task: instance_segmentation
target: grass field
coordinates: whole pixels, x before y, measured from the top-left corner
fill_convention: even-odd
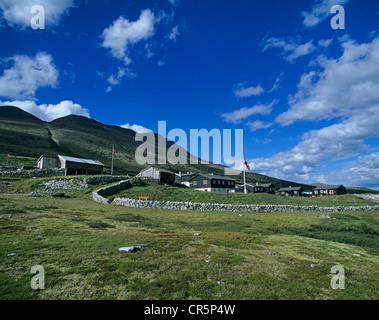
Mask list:
[[[379,299],[379,211],[330,213],[331,219],[320,218],[320,212],[294,213],[237,213],[136,209],[98,204],[90,200],[92,188],[70,193],[67,198],[32,197],[19,195],[0,195],[0,299],[212,299],[375,299]],[[45,272],[45,290],[31,290],[30,283],[32,278],[31,269],[33,265],[43,265]],[[330,285],[333,275],[330,270],[336,264],[345,268],[345,290],[333,290]],[[20,192],[38,188],[38,179],[34,179],[34,184],[30,181],[14,181]],[[148,244],[145,249],[134,254],[118,252],[119,247]],[[337,201],[348,203],[354,200],[351,196]],[[135,192],[139,195],[143,191],[132,188],[125,192]],[[143,195],[154,196],[145,189]]]

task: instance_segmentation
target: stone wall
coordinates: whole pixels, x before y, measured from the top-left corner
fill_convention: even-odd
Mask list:
[[[120,182],[111,186],[108,186],[104,188],[94,191],[92,195],[93,200],[96,202],[107,204],[110,202],[105,196],[112,193],[126,188],[129,184],[129,180],[124,180]]]
[[[46,169],[38,170],[40,169],[30,170],[26,170],[8,171],[4,171],[0,172],[0,176],[13,177],[48,177],[61,176],[65,176],[65,169],[60,169],[56,168],[58,169]]]
[[[345,207],[342,206],[334,207],[304,206],[282,205],[235,205],[229,204],[207,203],[182,202],[164,201],[148,201],[131,199],[121,198],[115,198],[112,204],[135,208],[148,208],[161,209],[184,210],[211,211],[245,212],[302,212],[306,211],[313,212],[327,212],[350,211],[370,211],[379,210],[379,206],[365,206],[355,207],[351,206]]]
[[[281,205],[236,205],[230,204],[208,203],[185,202],[165,201],[159,201],[139,200],[124,198],[117,198],[113,200],[112,204],[124,206],[131,208],[146,208],[157,209],[180,210],[213,211],[244,212],[329,212],[352,211],[370,211],[379,210],[379,205],[373,206],[343,206],[331,207],[309,206]],[[103,188],[93,192],[93,200],[100,203],[108,204],[111,202],[105,196],[126,188],[129,184],[129,180],[124,180],[116,184]]]

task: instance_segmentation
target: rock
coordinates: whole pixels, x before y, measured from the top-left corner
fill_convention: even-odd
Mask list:
[[[202,234],[200,233],[194,233],[194,236],[200,236]]]
[[[274,256],[276,254],[274,252],[270,252],[268,253],[270,256]]]
[[[205,260],[206,263],[209,263],[211,261],[209,260]]]
[[[322,218],[329,219],[332,218],[328,215],[323,214],[319,217]]]
[[[17,254],[14,253],[10,253],[12,254],[8,254],[7,256],[15,256]]]
[[[352,254],[355,256],[360,257],[362,255],[356,254]]]
[[[134,253],[138,251],[142,249],[139,247],[140,248],[133,246],[129,247],[122,247],[117,250],[121,252]]]
[[[315,268],[316,265],[314,264],[310,264],[311,269],[312,268]]]

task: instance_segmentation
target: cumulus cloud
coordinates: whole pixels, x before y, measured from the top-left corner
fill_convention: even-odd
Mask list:
[[[37,1],[33,0],[2,0],[0,3],[0,13],[2,17],[7,23],[9,25],[13,27],[18,27],[23,29],[30,27],[30,23],[32,18],[35,14],[31,14],[31,8],[35,5],[40,5],[44,7],[45,11],[45,18],[46,28],[48,28],[56,25],[60,23],[61,18],[69,12],[69,9],[75,7],[75,0],[61,0],[57,1],[45,0],[41,0]]]
[[[0,96],[15,99],[30,99],[34,97],[36,91],[41,87],[54,87],[57,85],[59,73],[53,62],[53,58],[49,53],[41,52],[34,57],[30,57],[25,55],[17,55],[3,60],[7,64],[13,65],[8,69],[4,70],[2,75],[0,78]]]
[[[272,113],[273,107],[273,106],[279,101],[275,100],[270,103],[271,104],[266,105],[262,104],[256,105],[252,107],[248,108],[249,107],[244,107],[238,110],[236,110],[232,112],[221,114],[221,116],[224,120],[225,121],[229,123],[239,124],[240,123],[245,119],[253,115],[268,115]]]
[[[288,125],[298,120],[317,120],[330,119],[335,117],[348,116],[357,112],[361,113],[372,107],[375,104],[379,104],[379,65],[379,36],[370,43],[359,44],[352,40],[348,40],[342,43],[343,55],[338,59],[326,59],[324,56],[317,60],[321,70],[312,71],[303,75],[298,85],[298,89],[297,93],[289,98],[289,110],[279,115],[275,120],[281,124]]]
[[[134,131],[138,133],[147,133],[152,132],[151,130],[139,125],[134,124],[132,125],[128,123],[124,125],[121,125],[122,128],[129,129]]]
[[[359,156],[356,160],[349,164],[347,168],[344,169],[339,172],[329,172],[328,175],[331,175],[333,179],[338,180],[345,180],[347,185],[352,186],[364,186],[375,189],[379,189],[379,152],[375,152],[363,156]]]
[[[129,65],[132,61],[129,55],[129,47],[132,45],[150,38],[155,34],[155,25],[159,18],[155,17],[154,13],[147,9],[142,11],[138,20],[130,22],[129,20],[123,17],[120,17],[112,23],[112,25],[104,30],[102,36],[103,41],[101,45],[105,48],[110,49],[112,57],[123,60],[126,65]]]
[[[277,48],[281,50],[284,59],[292,63],[298,58],[302,56],[308,55],[315,51],[318,48],[313,44],[313,40],[303,44],[299,43],[299,40],[291,38],[287,40],[283,38],[275,37],[271,37],[263,40],[262,43],[263,48],[262,51],[264,52],[270,48]]]
[[[86,117],[90,117],[89,111],[80,105],[68,100],[62,101],[57,104],[43,104],[37,105],[35,101],[27,100],[21,101],[15,100],[17,101],[0,101],[0,105],[14,106],[34,115],[35,116],[40,119],[48,122],[71,114],[78,115]]]
[[[316,26],[323,21],[330,15],[330,11],[333,6],[336,5],[343,5],[347,4],[350,0],[318,0],[320,1],[315,1],[310,12],[305,11],[300,14],[304,18],[303,23],[306,27],[314,27]]]
[[[330,180],[339,178],[349,183],[359,184],[364,186],[372,185],[370,176],[375,170],[377,153],[365,157],[361,156],[362,152],[369,153],[372,148],[366,144],[367,139],[379,137],[379,83],[379,36],[368,43],[359,44],[347,38],[341,44],[344,54],[338,59],[327,59],[323,57],[319,59],[318,64],[319,70],[315,70],[303,75],[299,83],[297,93],[289,98],[289,111],[280,114],[275,121],[286,126],[301,120],[315,121],[326,119],[335,119],[337,123],[315,130],[304,133],[297,145],[288,151],[278,153],[269,158],[260,158],[251,160],[253,168],[258,171],[263,171],[275,177],[306,182],[307,181],[324,179]],[[351,167],[338,173],[328,173],[326,177],[319,177],[311,172],[310,168],[317,168],[331,161],[354,159],[358,156],[359,161],[351,162]],[[348,174],[354,177],[354,181],[348,178]],[[362,180],[358,175],[362,173]]]

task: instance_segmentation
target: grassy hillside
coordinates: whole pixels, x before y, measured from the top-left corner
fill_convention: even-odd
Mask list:
[[[118,126],[106,125],[94,120],[79,116],[72,115],[55,120],[49,123],[43,121],[15,107],[0,107],[0,161],[6,162],[7,153],[15,156],[19,164],[23,165],[21,160],[27,158],[27,165],[30,165],[30,158],[37,160],[42,154],[55,156],[59,154],[99,160],[106,165],[105,173],[110,173],[112,145],[114,145],[119,156],[114,158],[114,174],[127,174],[135,175],[147,166],[138,165],[135,160],[135,151],[140,143],[135,141],[135,132]],[[174,165],[167,164],[155,166],[174,172],[198,172],[224,175],[224,166],[214,164],[204,165],[200,164]],[[306,189],[310,189],[310,186],[277,179],[254,173],[247,173],[246,178],[247,183],[266,182],[273,182],[277,188],[291,186],[302,186]],[[235,177],[238,183],[243,183],[242,173]],[[174,143],[168,141],[167,149]]]

